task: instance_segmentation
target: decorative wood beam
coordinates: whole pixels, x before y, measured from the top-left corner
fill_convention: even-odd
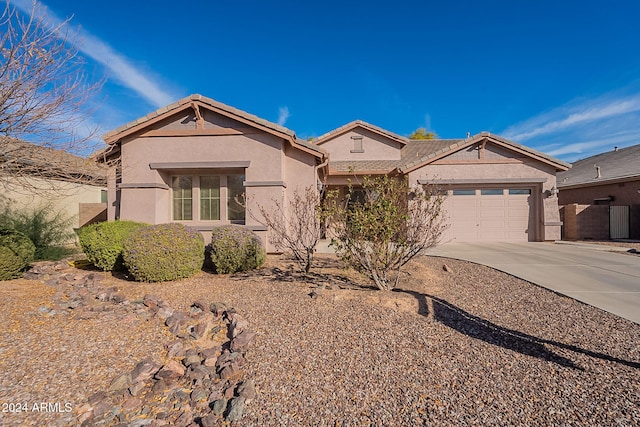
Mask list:
[[[196,118],[196,129],[204,129],[204,121],[203,117],[199,108],[199,105],[194,102],[190,104],[194,111]]]
[[[479,158],[480,160],[484,159],[485,154],[485,150],[487,141],[486,137],[479,146]]]

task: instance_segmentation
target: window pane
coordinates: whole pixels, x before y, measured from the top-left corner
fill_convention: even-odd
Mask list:
[[[219,201],[220,197],[220,176],[200,176],[200,220],[220,220],[220,205]]]
[[[531,189],[509,189],[509,195],[530,195],[531,193]]]
[[[172,177],[172,192],[173,220],[192,220],[192,177],[188,176],[181,176],[177,177]]]
[[[503,189],[482,189],[481,191],[481,195],[503,195]]]
[[[243,199],[244,191],[244,175],[230,175],[227,177],[228,203],[228,219],[231,221],[245,221],[245,208],[239,203],[244,203]]]
[[[460,196],[475,195],[475,190],[473,189],[456,189],[458,190],[453,190],[453,195],[456,196]]]

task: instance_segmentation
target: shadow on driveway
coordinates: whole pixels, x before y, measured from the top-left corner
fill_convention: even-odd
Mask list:
[[[469,313],[462,309],[440,298],[427,294],[396,288],[394,292],[401,292],[411,295],[419,301],[419,314],[428,317],[432,314],[434,319],[467,336],[510,350],[529,356],[534,357],[566,367],[579,370],[585,370],[569,359],[555,353],[547,348],[545,344],[568,350],[588,356],[625,365],[640,370],[640,363],[621,359],[605,354],[584,349],[576,346],[537,337],[518,331],[500,326],[494,323]],[[433,307],[430,311],[429,305]]]

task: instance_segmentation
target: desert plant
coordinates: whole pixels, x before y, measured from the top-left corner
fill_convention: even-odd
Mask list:
[[[79,230],[78,235],[80,244],[88,260],[97,267],[105,271],[122,270],[124,267],[122,257],[123,244],[132,232],[146,226],[146,224],[130,221],[112,221],[93,224],[83,227]]]
[[[202,269],[204,258],[204,240],[201,234],[197,231],[184,225],[176,223],[147,226],[132,232],[123,244],[123,255],[124,265],[136,281],[157,282],[174,280],[192,276]]]
[[[269,228],[269,239],[276,249],[293,255],[301,270],[307,274],[312,266],[316,245],[322,237],[324,229],[324,211],[322,207],[322,193],[311,186],[303,189],[298,189],[294,191],[289,200],[288,209],[283,208],[283,203],[275,199],[271,199],[271,206],[257,204],[259,215],[255,215],[250,209],[249,214],[262,224]]]
[[[21,232],[2,227],[0,227],[0,280],[6,280],[21,277],[24,270],[28,267],[29,263],[33,260],[35,252],[35,247],[29,238]]]
[[[238,225],[227,225],[214,228],[212,232],[211,249],[211,261],[216,272],[220,274],[234,273],[234,272],[251,270],[259,267],[264,263],[266,255],[265,250],[259,237],[249,229]]]
[[[332,203],[332,226],[335,236],[332,241],[337,256],[349,265],[368,276],[380,290],[392,290],[397,284],[401,268],[412,259],[426,249],[435,246],[445,228],[444,220],[441,209],[444,196],[433,188],[418,186],[410,189],[406,178],[383,177],[373,178],[364,176],[361,189],[349,187],[346,201]]]
[[[55,209],[52,205],[46,205],[35,208],[27,208],[17,209],[6,205],[0,212],[0,224],[8,228],[22,232],[32,241],[36,249],[35,260],[58,258],[73,251],[63,246],[74,241],[74,234],[71,228],[73,217],[69,217],[64,211]]]

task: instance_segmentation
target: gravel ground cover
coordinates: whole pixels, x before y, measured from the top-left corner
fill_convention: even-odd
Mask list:
[[[258,397],[249,405],[247,414],[237,425],[329,426],[404,425],[640,425],[640,325],[615,316],[486,267],[460,261],[425,257],[411,264],[397,291],[385,293],[368,288],[362,277],[341,267],[334,257],[326,255],[310,277],[299,276],[288,261],[270,257],[267,266],[257,272],[218,276],[203,272],[191,279],[160,284],[139,284],[110,276],[106,281],[133,300],[151,292],[185,310],[195,300],[222,302],[245,316],[258,335],[247,355],[246,375],[256,382]],[[47,394],[33,399],[70,400],[79,405],[93,390],[101,389],[118,373],[130,368],[146,353],[158,352],[165,340],[160,322],[134,319],[84,323],[69,317],[55,317],[27,327],[33,321],[23,313],[32,311],[52,296],[45,285],[16,281],[0,283],[1,299],[0,402],[7,402],[37,385],[48,388]],[[2,413],[1,425],[20,425],[26,419]],[[62,424],[64,415],[50,414],[48,425]],[[57,330],[67,331],[64,339],[46,339],[47,333],[57,334]],[[86,343],[95,337],[104,337],[95,345]],[[52,369],[67,373],[51,376]]]

